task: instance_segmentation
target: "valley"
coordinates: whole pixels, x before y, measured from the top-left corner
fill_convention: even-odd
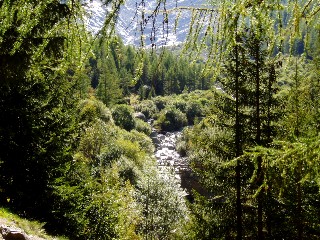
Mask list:
[[[268,0],[264,1],[248,0],[202,1],[100,0],[76,1],[44,0],[40,2],[19,0],[0,1],[0,206],[1,234],[5,240],[16,233],[20,238],[46,238],[90,240],[148,240],[255,239],[320,239],[319,203],[320,195],[320,54],[320,6],[317,0]]]

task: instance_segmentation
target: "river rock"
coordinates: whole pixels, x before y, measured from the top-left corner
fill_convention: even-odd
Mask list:
[[[186,196],[190,196],[191,189],[195,189],[203,193],[204,191],[200,187],[197,179],[193,176],[192,172],[188,166],[187,158],[180,155],[176,150],[176,142],[179,137],[181,137],[182,132],[157,132],[154,128],[150,137],[152,138],[153,142],[157,142],[156,148],[155,155],[158,165],[159,171],[163,174],[163,178],[164,177],[168,176],[168,173],[174,171],[175,177],[180,184],[181,188],[186,189]],[[192,197],[190,197],[190,201],[192,201]]]
[[[156,131],[152,131],[150,135],[150,138],[158,138],[158,133]]]
[[[140,119],[144,121],[146,121],[146,116],[141,112],[137,112],[133,114],[134,117]]]
[[[30,240],[30,238],[20,229],[10,227],[2,225],[0,227],[1,234],[4,240]]]
[[[159,139],[161,140],[165,140],[166,137],[162,134],[159,134]]]
[[[151,138],[153,142],[156,146],[158,148],[160,146],[161,142],[157,137],[151,137]]]
[[[162,163],[163,162],[166,160],[167,160],[167,156],[166,155],[162,155],[160,158]]]
[[[172,144],[167,144],[166,147],[170,150],[175,150],[175,146]]]

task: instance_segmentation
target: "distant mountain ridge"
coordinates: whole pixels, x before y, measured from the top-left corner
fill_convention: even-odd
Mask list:
[[[146,45],[149,46],[153,43],[157,46],[161,46],[165,45],[170,46],[177,45],[185,41],[187,35],[189,30],[189,26],[191,18],[191,11],[184,9],[191,7],[200,7],[205,4],[205,0],[168,0],[165,7],[169,14],[167,20],[163,13],[163,4],[162,4],[154,25],[153,25],[151,17],[144,28],[144,36]],[[140,27],[141,16],[139,11],[137,12],[137,3],[141,2],[138,0],[127,0],[124,6],[122,6],[118,17],[118,21],[116,27],[116,32],[122,37],[124,44],[140,45],[141,41],[141,32]],[[87,1],[87,10],[91,16],[88,20],[87,25],[89,30],[96,34],[100,30],[104,22],[107,10],[100,0],[95,0],[91,1]],[[145,9],[146,15],[145,19],[148,19],[148,15],[151,15],[152,11],[156,8],[157,0],[145,0]],[[150,40],[152,28],[156,33],[153,41]],[[139,10],[142,6],[138,6]],[[176,20],[178,16],[178,22]]]

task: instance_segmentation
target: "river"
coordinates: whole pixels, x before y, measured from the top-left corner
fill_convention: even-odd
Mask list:
[[[191,191],[193,189],[197,189],[198,182],[189,167],[187,157],[183,157],[178,153],[176,149],[176,145],[178,138],[182,135],[182,131],[168,132],[157,132],[154,128],[150,136],[156,148],[155,152],[155,156],[157,160],[159,170],[164,174],[174,173],[176,179],[180,186],[186,193],[188,199],[192,200]]]

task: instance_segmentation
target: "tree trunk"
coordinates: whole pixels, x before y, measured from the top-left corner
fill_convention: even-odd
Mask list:
[[[263,206],[262,202],[263,198],[263,190],[262,188],[260,192],[258,195],[258,239],[264,239],[263,232]],[[262,184],[263,180],[262,163],[262,157],[260,156],[259,155],[257,159],[258,163],[258,169],[257,173],[258,177],[258,186],[259,188]]]
[[[259,40],[255,39],[254,41],[256,41],[255,46],[255,58],[256,64],[255,75],[256,87],[255,91],[256,97],[256,136],[255,140],[257,145],[261,145],[261,129],[260,108],[260,51]],[[262,189],[258,195],[258,239],[263,239],[263,205],[262,207],[263,194]],[[262,161],[262,157],[258,156],[257,160],[258,164],[257,175],[258,175],[258,179],[257,183],[259,188],[261,186],[263,182]]]
[[[301,174],[302,168],[301,163],[298,164],[297,175],[296,183],[297,185],[297,211],[296,218],[297,236],[298,234],[297,239],[300,240],[303,238],[303,234],[302,213],[302,193],[300,179],[301,181]],[[297,138],[299,138],[300,134],[299,125],[300,125],[300,121],[299,116],[300,116],[299,112],[299,108],[298,91],[299,86],[298,65],[298,61],[296,57],[295,66],[295,86],[296,90],[295,99],[295,107],[296,121],[294,133]]]
[[[236,44],[235,48],[236,66],[236,74],[235,78],[236,90],[236,122],[235,127],[236,133],[235,137],[236,151],[236,157],[238,157],[241,155],[240,134],[241,134],[240,129],[240,123],[239,104],[240,106],[239,99],[239,78],[240,74],[239,69],[239,61],[238,40],[238,36],[236,33]],[[241,195],[241,168],[239,160],[237,160],[236,173],[236,197],[237,219],[237,238],[238,240],[242,239],[242,216]]]
[[[298,171],[297,188],[297,224],[298,235],[297,238],[298,240],[302,240],[303,238],[303,230],[302,207],[302,193],[300,180],[301,178],[301,165],[299,165],[298,168],[299,168]]]

